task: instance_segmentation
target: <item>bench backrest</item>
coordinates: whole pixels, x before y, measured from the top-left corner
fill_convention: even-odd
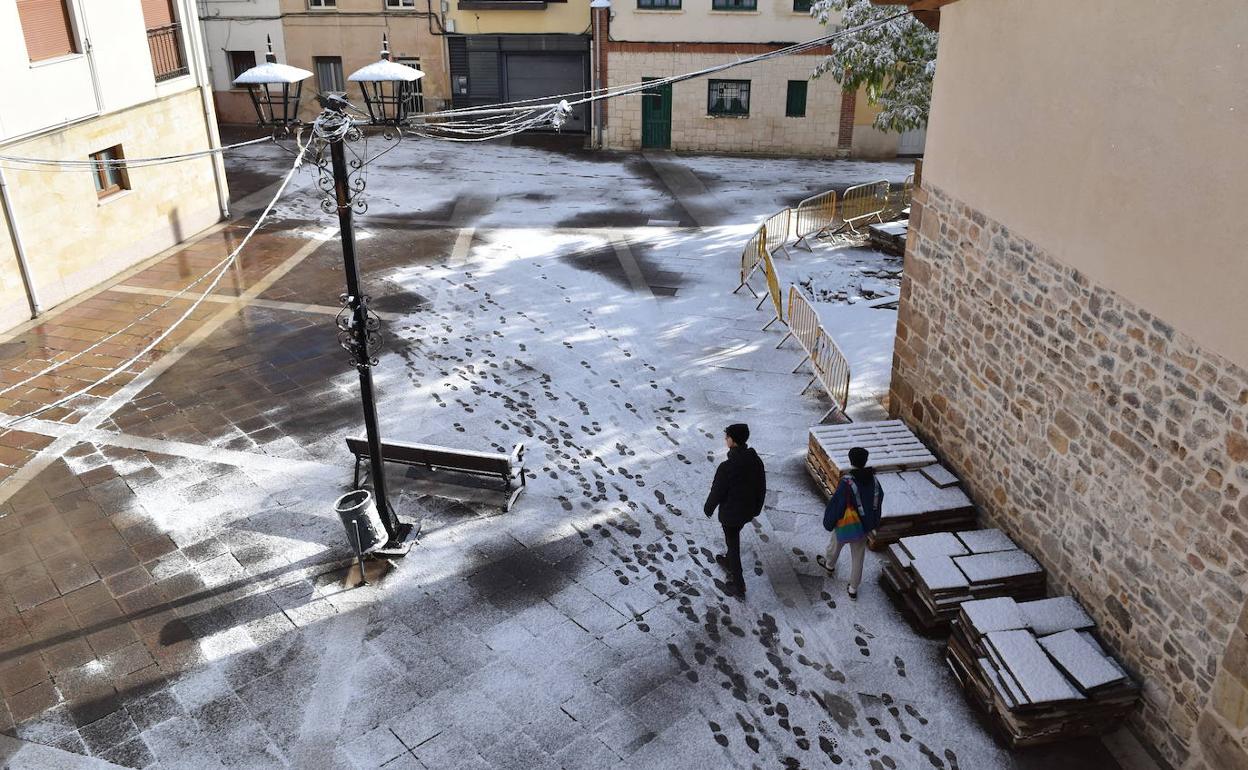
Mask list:
[[[511,467],[510,462],[511,458],[509,454],[480,452],[428,445],[399,442],[381,442],[383,459],[389,461],[414,465],[430,465],[445,468],[461,469],[486,473],[507,474]],[[346,441],[351,452],[357,456],[367,457],[369,453],[368,443],[364,439],[348,437]]]

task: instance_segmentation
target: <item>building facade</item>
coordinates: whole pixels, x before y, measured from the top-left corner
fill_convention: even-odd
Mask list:
[[[322,92],[345,93],[352,101],[360,101],[359,89],[346,80],[352,72],[378,60],[385,35],[394,61],[418,68],[427,74],[410,86],[411,109],[416,112],[440,109],[449,103],[449,81],[446,69],[442,5],[434,0],[256,0],[244,4],[234,0],[201,0],[201,19],[210,50],[214,93],[222,123],[253,124],[256,117],[246,90],[233,87],[233,80],[252,65],[263,62],[270,39],[278,61],[313,72],[314,77],[304,84],[300,118],[309,122],[320,110],[315,97]]]
[[[447,48],[452,102],[455,107],[475,106],[587,91],[591,84],[590,58],[592,42],[589,0],[448,0],[446,7]],[[586,108],[580,107],[574,111],[563,128],[564,132],[586,132],[591,118]]]
[[[36,167],[0,160],[0,328],[8,329],[219,221],[226,211],[228,194],[221,160],[210,156],[164,165],[105,169],[82,164],[90,160],[153,157],[200,151],[219,145],[194,0],[0,0],[0,140],[0,154],[10,157],[65,160],[81,164],[75,168]]]
[[[819,156],[893,157],[898,152],[898,137],[871,128],[874,115],[864,96],[846,95],[831,77],[812,78],[815,68],[828,51],[824,48],[753,64],[611,100],[606,110],[606,146],[619,149],[661,149]],[[699,70],[737,58],[757,55],[826,34],[828,30],[810,15],[808,0],[617,0],[610,10],[609,33],[604,44],[606,81],[610,89]]]
[[[247,124],[256,122],[255,111],[245,89],[233,87],[234,79],[249,68],[264,61],[270,42],[278,61],[286,62],[286,51],[279,0],[257,0],[241,3],[236,0],[199,0],[199,9],[218,120],[223,124]]]
[[[925,11],[941,4],[938,64],[922,179],[912,207],[889,408],[915,429],[960,476],[992,524],[1003,527],[1050,569],[1052,589],[1075,594],[1091,611],[1108,640],[1144,682],[1144,702],[1133,723],[1175,767],[1229,770],[1248,767],[1248,300],[1248,222],[1239,214],[1248,150],[1240,139],[1248,125],[1248,19],[1238,0],[1208,0],[1198,15],[1182,4],[1067,0],[926,0]]]

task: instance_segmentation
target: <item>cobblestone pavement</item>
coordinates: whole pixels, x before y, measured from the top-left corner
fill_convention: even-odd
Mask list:
[[[331,320],[342,279],[336,243],[322,221],[286,221],[262,232],[239,271],[176,337],[118,384],[3,434],[9,477],[0,488],[0,730],[25,740],[135,768],[371,767],[408,768],[804,767],[923,768],[1117,767],[1098,741],[1015,755],[1001,749],[970,712],[940,658],[940,643],[917,637],[880,593],[874,556],[856,603],[812,562],[825,543],[818,498],[802,467],[806,427],[827,408],[791,371],[798,354],[773,348],[781,333],[760,333],[751,300],[731,295],[741,227],[472,226],[470,215],[448,206],[441,224],[365,217],[360,247],[367,285],[386,321],[387,350],[376,370],[385,437],[501,451],[522,440],[530,451],[528,489],[509,514],[498,491],[392,467],[389,477],[401,514],[422,521],[420,542],[377,587],[345,589],[341,577],[349,555],[330,503],[350,487],[351,463],[342,439],[360,432],[356,377],[336,343]],[[10,384],[40,366],[27,352],[40,345],[52,358],[109,331],[136,308],[161,302],[226,252],[239,228],[230,225],[13,338],[20,348],[1,349]],[[745,534],[748,599],[725,598],[713,555],[721,542],[715,525],[701,516],[702,497],[722,451],[722,427],[747,420],[769,469],[768,511]],[[681,206],[641,172],[624,180],[682,219]],[[69,384],[49,381],[47,391],[3,405],[11,415],[57,398]]]

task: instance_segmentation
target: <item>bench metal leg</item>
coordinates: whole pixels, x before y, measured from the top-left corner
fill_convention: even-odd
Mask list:
[[[354,471],[353,484],[354,488],[359,489],[360,487],[360,471],[362,458],[357,455],[356,458]]]

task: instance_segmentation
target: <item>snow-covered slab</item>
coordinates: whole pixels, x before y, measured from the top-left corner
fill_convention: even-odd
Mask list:
[[[912,567],[916,574],[928,588],[934,591],[969,587],[967,579],[948,556],[932,556],[913,560]]]
[[[1043,569],[1033,557],[1021,550],[1012,550],[968,555],[954,558],[954,561],[970,581],[974,583],[992,582],[1027,575],[1042,573]]]
[[[976,662],[983,680],[989,683],[1009,709],[1013,709],[1022,703],[1026,703],[1026,698],[1017,684],[1008,673],[1004,673],[999,669],[987,658],[978,658]]]
[[[1118,667],[1110,663],[1103,654],[1086,641],[1078,631],[1069,630],[1040,638],[1039,643],[1060,669],[1066,673],[1085,692],[1122,679],[1122,674]]]
[[[1053,663],[1030,632],[1025,630],[994,631],[987,635],[987,642],[997,654],[1007,670],[1012,674],[1032,704],[1085,699],[1083,695],[1074,688],[1066,677]]]
[[[970,552],[964,545],[953,533],[941,532],[903,538],[898,542],[913,559],[942,556],[961,556]]]
[[[981,634],[997,631],[1023,629],[1027,627],[1028,621],[1016,601],[1009,596],[964,602],[961,607],[976,630]]]
[[[1069,629],[1081,630],[1095,627],[1095,623],[1080,604],[1073,597],[1065,596],[1020,603],[1019,608],[1027,619],[1029,627],[1039,636],[1045,636]]]
[[[991,529],[973,530],[957,532],[956,536],[966,547],[970,553],[989,553],[999,551],[1006,551],[1017,550],[1018,546],[1001,529]]]
[[[940,464],[938,463],[921,468],[920,472],[936,486],[942,488],[952,486],[960,483],[956,475]]]
[[[911,564],[914,558],[898,543],[888,545],[888,550],[895,561],[903,568],[908,568]]]
[[[882,518],[895,518],[920,515],[940,511],[956,511],[971,508],[973,504],[960,487],[938,488],[920,472],[912,470],[877,474],[877,478],[886,494],[882,514]]]

